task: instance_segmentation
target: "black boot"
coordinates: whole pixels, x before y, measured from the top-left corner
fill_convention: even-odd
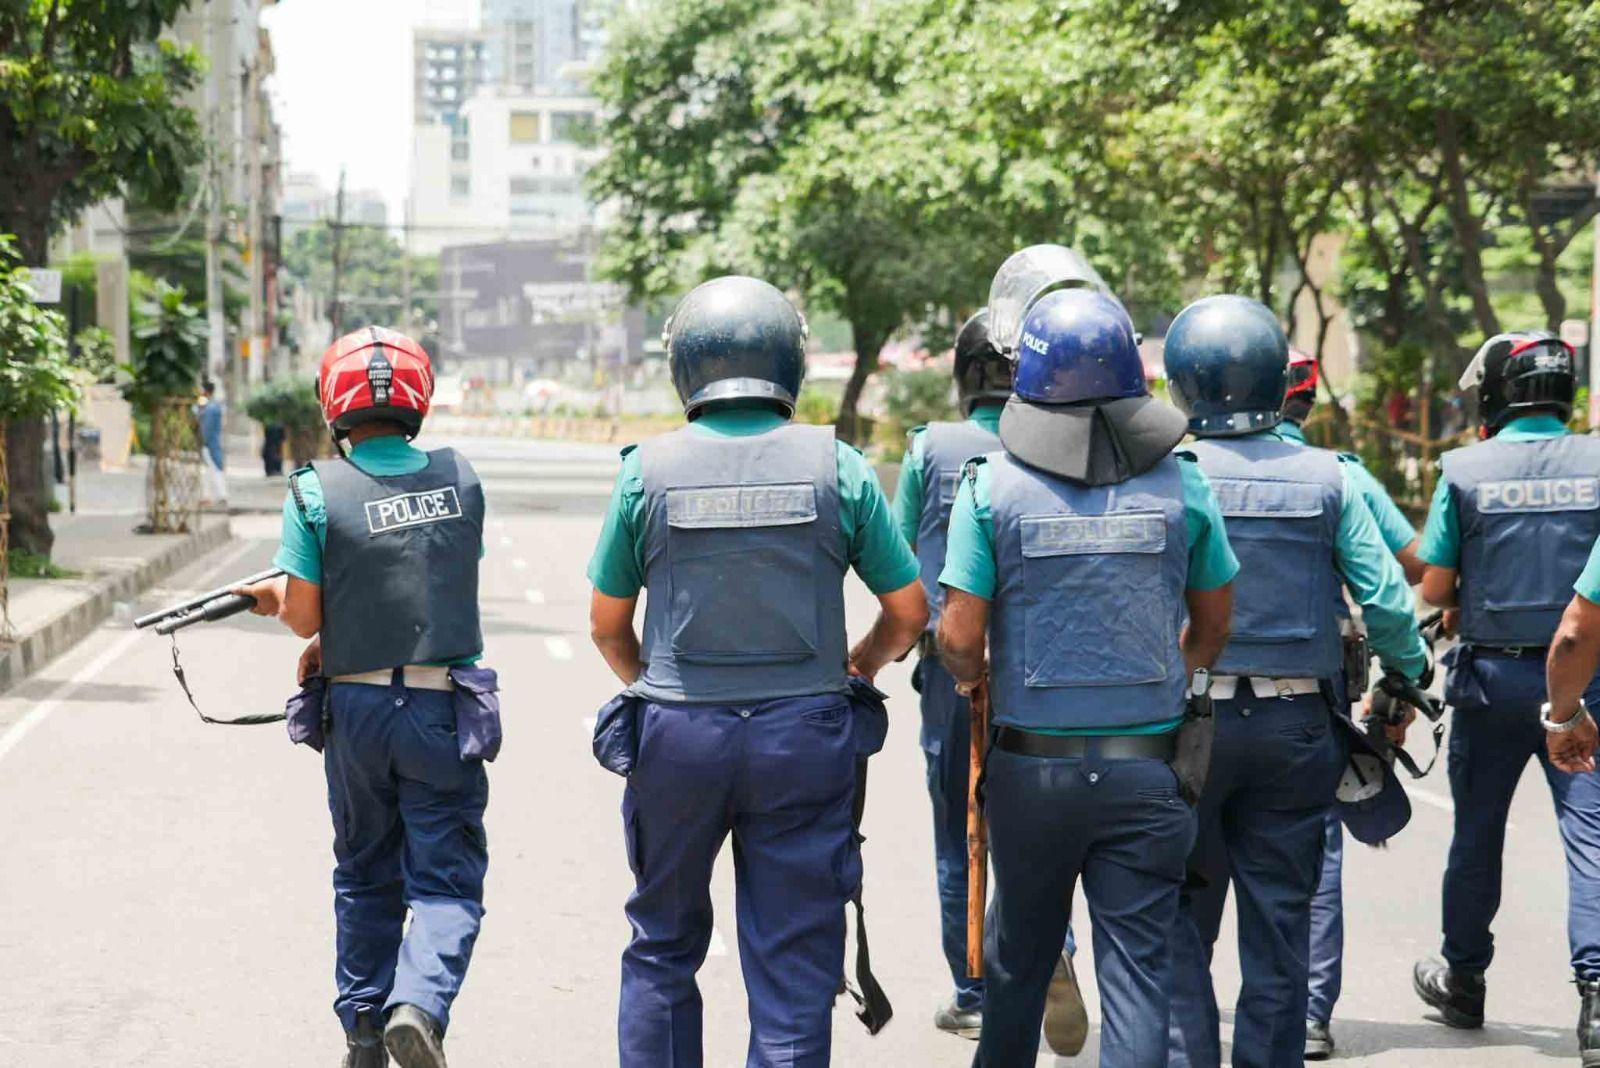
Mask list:
[[[1581,998],[1581,1006],[1577,1032],[1582,1068],[1600,1068],[1600,978],[1580,979],[1575,981]]]
[[[442,1042],[442,1030],[438,1021],[424,1010],[409,1004],[399,1004],[391,1011],[384,1033],[384,1043],[400,1068],[447,1068]]]
[[[387,1068],[389,1060],[375,1017],[367,1012],[358,1016],[356,1030],[346,1032],[347,1050],[342,1064],[344,1068]]]
[[[1470,973],[1453,969],[1441,959],[1430,958],[1417,962],[1414,969],[1414,988],[1421,999],[1429,1005],[1439,1010],[1445,1023],[1452,1028],[1471,1029],[1482,1028],[1484,1020],[1485,981],[1482,973]]]

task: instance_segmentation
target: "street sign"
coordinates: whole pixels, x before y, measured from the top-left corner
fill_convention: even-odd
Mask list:
[[[1561,340],[1574,348],[1580,348],[1587,344],[1589,339],[1589,325],[1586,320],[1576,319],[1569,319],[1561,321],[1559,333]]]
[[[34,267],[24,268],[26,272],[25,280],[34,293],[34,304],[55,304],[60,302],[62,283],[62,273],[58,270]]]

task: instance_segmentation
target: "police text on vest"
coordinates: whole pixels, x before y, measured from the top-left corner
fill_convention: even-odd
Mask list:
[[[446,486],[438,489],[402,494],[366,503],[366,516],[370,534],[376,535],[412,527],[463,518],[463,512],[455,486]]]
[[[1583,511],[1600,508],[1600,479],[1592,477],[1555,477],[1518,479],[1480,483],[1476,488],[1477,508],[1482,513]]]

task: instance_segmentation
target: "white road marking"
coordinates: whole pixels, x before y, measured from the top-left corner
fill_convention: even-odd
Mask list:
[[[71,700],[78,690],[126,653],[133,645],[147,635],[133,630],[122,636],[57,688],[49,698],[35,705],[0,737],[0,760],[4,759],[26,735],[63,704]],[[217,565],[203,574],[195,585],[202,590],[211,586],[217,577],[231,569],[237,560],[256,546],[247,541]]]
[[[708,956],[725,957],[729,955],[729,950],[727,945],[721,936],[719,931],[713,926],[708,951]]]
[[[1455,809],[1452,800],[1415,786],[1408,786],[1407,791],[1409,796],[1424,803],[1447,813],[1454,813]]]
[[[545,602],[545,596],[541,590],[529,588],[525,592],[525,598],[530,604],[537,605],[543,605]]]
[[[528,566],[527,560],[519,557],[513,559],[512,562],[513,568],[520,571],[525,570]]]
[[[508,536],[501,536],[499,539],[499,543],[501,547],[510,547],[513,543],[512,539]]]
[[[597,716],[585,716],[581,721],[586,735],[592,737],[597,720]]]
[[[567,661],[573,659],[574,651],[572,646],[568,639],[558,636],[552,636],[545,639],[545,644],[547,651],[551,657],[557,660]]]

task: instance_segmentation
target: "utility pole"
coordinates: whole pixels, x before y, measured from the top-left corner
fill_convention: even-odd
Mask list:
[[[206,35],[212,63],[206,78],[205,97],[208,127],[206,253],[205,261],[208,332],[207,377],[216,383],[223,380],[226,361],[226,326],[221,251],[223,224],[223,195],[221,173],[223,125],[221,121],[222,79],[231,76],[229,65],[224,62],[224,32],[219,26],[218,0],[209,0],[206,9]]]
[[[262,143],[265,122],[261,105],[260,58],[258,54],[251,57],[247,66],[246,92],[248,96],[244,103],[248,159],[247,236],[249,251],[249,344],[246,381],[252,385],[264,380],[266,355],[268,351],[265,299],[266,286],[262,202],[264,193]]]
[[[342,326],[341,279],[343,264],[343,244],[345,189],[345,172],[342,167],[336,197],[335,218],[331,224],[332,234],[332,292],[330,314],[333,338],[337,339],[343,335]]]
[[[1591,281],[1591,309],[1588,350],[1588,383],[1589,389],[1588,412],[1588,423],[1591,434],[1600,429],[1600,219],[1594,223],[1594,250]],[[1597,167],[1595,196],[1600,199],[1600,168]]]
[[[404,220],[402,246],[402,260],[401,264],[403,299],[400,331],[407,336],[414,337],[412,328],[413,308],[412,276],[410,259],[411,246],[410,201],[408,196],[404,209]]]

